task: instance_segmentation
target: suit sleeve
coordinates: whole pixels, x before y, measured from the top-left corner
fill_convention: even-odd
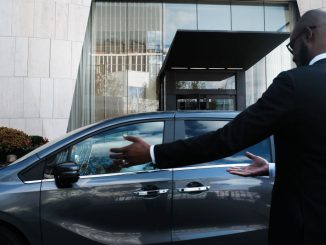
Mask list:
[[[269,136],[276,133],[279,129],[286,126],[293,115],[295,103],[294,88],[294,84],[290,76],[287,72],[282,72],[276,77],[271,85],[257,102],[249,107],[222,128],[202,135],[184,140],[179,140],[171,143],[156,145],[154,152],[157,166],[160,168],[167,168],[178,167],[210,161],[226,157],[259,142]]]

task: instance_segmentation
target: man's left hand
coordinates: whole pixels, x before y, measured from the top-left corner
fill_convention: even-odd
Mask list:
[[[263,158],[259,156],[253,154],[249,152],[246,152],[246,156],[252,160],[252,162],[250,165],[243,167],[230,167],[227,171],[232,174],[241,176],[245,177],[262,176],[267,175],[268,177],[269,171],[269,165],[267,161]]]

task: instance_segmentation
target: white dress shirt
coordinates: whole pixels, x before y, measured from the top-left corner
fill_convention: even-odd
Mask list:
[[[309,65],[312,65],[318,61],[322,59],[326,59],[326,53],[322,53],[318,55],[313,58],[309,63]]]

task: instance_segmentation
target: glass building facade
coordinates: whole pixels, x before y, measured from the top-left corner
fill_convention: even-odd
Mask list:
[[[70,130],[104,119],[134,113],[159,110],[159,86],[157,82],[157,76],[173,40],[175,34],[178,29],[189,30],[244,31],[258,31],[291,32],[298,14],[296,2],[264,1],[229,1],[200,0],[196,1],[155,1],[151,2],[127,1],[97,1],[93,2],[86,33],[69,123]],[[261,95],[279,72],[293,67],[292,58],[283,43],[246,72],[246,106],[254,103]],[[194,81],[182,81],[175,86],[187,89],[195,86],[212,88],[229,87],[234,88],[234,82],[232,78],[225,81],[216,82]],[[224,106],[218,107],[223,110]]]

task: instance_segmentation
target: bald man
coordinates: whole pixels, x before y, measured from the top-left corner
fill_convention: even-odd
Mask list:
[[[276,169],[275,182],[272,195],[269,232],[269,244],[307,244],[311,245],[326,244],[326,13],[321,10],[312,10],[303,15],[296,25],[290,37],[290,43],[286,46],[293,55],[293,60],[298,68],[280,73],[259,100],[241,113],[233,120],[221,129],[196,137],[171,143],[152,146],[138,138],[127,136],[126,140],[134,142],[127,147],[111,149],[113,158],[126,161],[130,164],[137,164],[154,161],[158,168],[168,168],[209,161],[229,156],[249,146],[257,143],[270,135],[274,135],[276,156]]]

